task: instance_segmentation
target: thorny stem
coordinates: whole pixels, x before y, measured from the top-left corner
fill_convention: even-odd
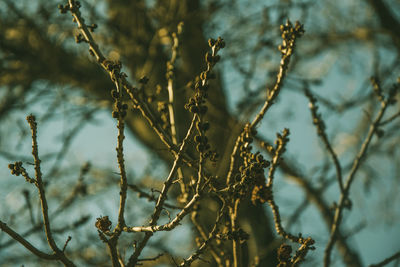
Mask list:
[[[381,103],[381,108],[376,118],[370,126],[367,136],[364,141],[359,152],[353,162],[353,164],[346,182],[344,186],[344,189],[340,197],[339,204],[337,205],[332,226],[331,231],[330,238],[324,252],[324,266],[327,267],[330,265],[330,258],[332,250],[337,238],[337,235],[342,218],[342,214],[345,206],[348,201],[348,196],[352,182],[354,181],[355,175],[362,161],[366,154],[366,152],[370,143],[391,100],[391,97],[386,97],[388,98]]]

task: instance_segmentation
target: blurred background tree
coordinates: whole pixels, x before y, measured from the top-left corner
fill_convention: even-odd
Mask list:
[[[260,147],[273,143],[275,133],[286,127],[291,129],[292,135],[285,160],[280,167],[277,197],[287,228],[315,237],[317,250],[308,256],[307,265],[320,266],[333,219],[333,207],[340,193],[335,176],[335,167],[323,143],[318,140],[308,109],[304,89],[310,89],[318,101],[327,129],[327,134],[341,162],[345,177],[379,106],[369,79],[373,75],[386,92],[399,76],[400,26],[400,2],[395,0],[309,1],[200,1],[196,0],[142,1],[81,1],[85,21],[99,25],[93,34],[109,60],[120,60],[131,82],[138,85],[145,75],[148,79],[144,91],[154,109],[161,111],[168,98],[166,72],[173,42],[172,34],[183,21],[175,70],[175,93],[174,104],[178,143],[182,140],[190,121],[190,115],[183,107],[193,93],[190,88],[205,66],[204,55],[208,48],[207,38],[222,36],[227,43],[208,96],[208,119],[212,125],[208,138],[219,155],[219,162],[213,167],[219,179],[225,179],[233,146],[237,136],[265,100],[268,87],[272,87],[279,65],[280,55],[276,46],[281,42],[279,27],[286,19],[299,20],[305,25],[306,33],[299,43],[281,94],[271,112],[258,129],[257,142]],[[73,38],[79,33],[74,23],[57,12],[57,3],[50,1],[17,1],[5,0],[0,3],[0,155],[4,163],[19,160],[29,162],[29,131],[22,119],[31,112],[37,114],[43,149],[41,157],[51,202],[52,218],[58,226],[56,237],[63,241],[68,234],[74,238],[68,248],[71,257],[83,266],[110,266],[108,258],[93,226],[95,218],[101,215],[111,215],[117,204],[118,186],[113,150],[111,111],[113,102],[110,93],[113,83],[90,55],[85,44],[76,45]],[[365,256],[366,247],[355,238],[356,233],[394,227],[399,220],[397,189],[399,185],[399,107],[397,103],[384,118],[388,122],[379,127],[379,138],[374,139],[351,192],[352,208],[339,232],[333,265],[361,266],[372,263]],[[173,158],[137,109],[129,112],[126,120],[132,150],[126,149],[129,179],[132,189],[137,185],[150,195],[156,195]],[[2,173],[2,200],[1,217],[22,234],[44,246],[35,191],[18,179],[12,178],[5,167]],[[276,250],[283,241],[276,235],[270,211],[265,207],[248,203],[242,206],[241,226],[251,236],[243,248],[245,265],[258,262],[260,266],[276,266]],[[145,253],[149,257],[163,251],[178,258],[186,256],[194,249],[196,230],[188,226],[175,235],[160,234]],[[45,263],[26,252],[2,233],[0,237],[0,263],[5,266],[30,263],[40,265]],[[136,225],[146,224],[153,205],[131,193],[129,218]],[[219,208],[214,199],[209,199],[210,205],[201,206],[201,223],[206,228],[212,226],[214,215]],[[400,249],[398,241],[389,240],[386,248],[375,252],[375,260],[384,259]],[[174,264],[171,256],[163,256],[147,265]],[[132,249],[131,239],[120,245]],[[215,264],[208,255],[208,263],[200,261],[194,264]],[[191,171],[183,169],[184,174],[190,177]],[[178,200],[170,199],[171,203],[179,204]],[[175,198],[185,199],[176,192]]]

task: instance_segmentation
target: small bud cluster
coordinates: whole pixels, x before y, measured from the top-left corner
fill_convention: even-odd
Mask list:
[[[76,43],[87,42],[87,41],[81,33],[78,33],[75,37],[75,41]]]
[[[264,169],[270,166],[270,162],[264,159],[262,155],[258,152],[254,153],[248,152],[246,156],[243,158],[244,162],[244,165],[240,166],[239,170],[241,174],[241,180],[246,181],[249,185],[250,190],[252,187],[251,194],[251,200],[254,205],[258,203],[265,203],[272,195],[271,190],[266,185],[266,179],[264,173]]]
[[[115,89],[114,89],[112,90],[111,91],[111,95],[114,100],[114,107],[112,113],[112,117],[115,118],[125,118],[127,114],[128,106],[127,104],[122,102],[122,92]],[[119,72],[118,68],[116,71]],[[120,66],[121,65],[117,66],[120,67]]]
[[[278,256],[278,267],[282,267],[291,266],[290,262],[291,260],[292,247],[289,245],[285,244],[281,244],[277,252]]]
[[[297,240],[291,240],[301,245],[292,257],[292,248],[291,246],[284,243],[282,244],[281,245],[277,251],[278,264],[277,267],[281,267],[298,266],[300,262],[304,261],[305,257],[309,250],[315,250],[314,246],[315,242],[312,238],[308,237],[309,238],[303,238],[301,233],[299,233],[298,237],[293,238]]]
[[[301,233],[299,233],[299,238],[298,243],[301,244],[300,248],[296,251],[291,260],[291,265],[289,266],[297,266],[302,262],[304,261],[307,254],[309,250],[315,250],[315,246],[313,246],[315,243],[315,239],[314,241],[311,237],[305,238],[303,238]]]
[[[279,163],[282,159],[282,155],[286,150],[286,145],[290,140],[288,136],[290,135],[290,132],[288,128],[285,128],[282,133],[283,134],[279,133],[276,134],[277,138],[274,143],[275,143],[276,147],[272,150],[275,152],[275,156],[273,157],[279,157],[279,159],[276,163],[278,166],[279,164]]]
[[[240,228],[234,231],[232,231],[229,225],[226,225],[221,232],[217,234],[217,238],[220,240],[235,240],[240,242],[241,244],[250,238],[249,234],[242,229]]]
[[[137,91],[139,93],[139,97],[145,101],[146,101],[149,103],[153,102],[155,99],[155,95],[151,94],[152,95],[147,95],[146,88],[147,83],[148,85],[149,79],[147,76],[143,76],[138,80],[139,86],[137,89],[136,87],[132,88],[134,92],[135,91]],[[159,95],[162,89],[161,86],[158,85],[156,95]]]
[[[140,84],[145,85],[149,82],[149,78],[145,76],[144,76],[140,78],[139,81]]]
[[[371,77],[370,80],[373,86],[374,93],[375,93],[378,98],[379,101],[382,102],[384,101],[384,98],[381,86],[378,84],[380,84],[378,78],[374,77]]]
[[[112,112],[112,117],[115,118],[125,118],[127,114],[128,106],[127,104],[122,102],[121,99],[120,94],[117,90],[113,89],[111,92],[111,94],[115,101],[114,106],[114,108]]]
[[[105,68],[109,73],[113,82],[115,82],[122,78],[126,78],[128,76],[123,72],[121,72],[122,66],[122,65],[121,61],[118,61],[104,60],[102,63]]]
[[[20,162],[16,162],[13,164],[9,164],[8,167],[11,171],[11,174],[14,175],[18,176],[22,174],[22,173],[26,171],[25,170],[22,166],[22,162],[18,161]]]
[[[79,34],[75,35],[75,41],[76,43],[80,43],[84,42],[88,43],[88,39],[87,41],[85,37],[84,37],[82,33],[77,33]],[[87,25],[88,29],[92,32],[97,28],[97,24],[93,24],[91,25]],[[93,56],[94,54],[92,50],[90,49],[89,48],[89,53]]]
[[[110,221],[108,216],[104,216],[103,218],[102,216],[98,218],[97,217],[95,225],[96,227],[96,228],[103,232],[107,232],[110,231],[111,225],[112,225],[111,221]]]
[[[223,39],[219,37],[217,40],[209,39],[208,43],[211,49],[211,53],[207,52],[205,56],[205,60],[207,65],[207,69],[201,73],[197,79],[192,87],[195,91],[194,96],[190,98],[188,103],[185,106],[186,109],[193,113],[198,115],[198,119],[196,123],[196,127],[199,134],[195,136],[194,140],[196,143],[196,150],[201,153],[204,153],[203,156],[208,158],[214,162],[218,159],[218,155],[215,151],[211,151],[207,136],[204,134],[209,130],[210,126],[208,122],[204,122],[202,118],[207,113],[208,109],[205,104],[208,96],[207,92],[209,88],[209,80],[213,79],[216,77],[212,70],[215,64],[220,60],[220,56],[217,54],[219,50],[225,47],[225,43]]]
[[[93,31],[94,33],[95,29],[97,29],[98,25],[94,23],[90,25],[87,25],[87,26],[92,33]]]
[[[240,142],[239,146],[240,156],[243,161],[242,164],[239,168],[240,175],[235,176],[237,177],[236,181],[241,180],[237,184],[233,186],[234,192],[236,193],[235,196],[241,198],[248,196],[251,191],[251,199],[254,205],[259,202],[264,203],[266,201],[260,201],[263,199],[267,199],[270,194],[270,190],[266,186],[266,179],[264,173],[264,169],[270,166],[270,162],[264,159],[260,152],[252,153],[251,150],[252,148],[250,144],[253,142],[253,136],[257,134],[256,130],[250,128],[250,124],[247,124],[244,129],[240,137]]]
[[[120,118],[125,118],[127,114],[128,105],[126,104],[124,104],[120,101],[116,101],[114,107],[114,111],[113,109],[112,116],[113,118],[117,118],[122,117]]]
[[[174,77],[174,67],[173,62],[172,64],[169,60],[166,65],[167,66],[166,77],[167,80],[175,78]]]
[[[57,7],[59,10],[61,14],[66,14],[69,10],[78,11],[81,7],[81,2],[79,1],[72,1],[72,9],[71,7],[68,3],[64,5],[59,4]]]
[[[204,151],[209,149],[210,147],[210,145],[208,143],[208,139],[205,135],[201,136],[202,135],[197,135],[194,138],[195,143],[196,141],[196,150],[199,152],[204,152]]]
[[[27,182],[31,183],[35,183],[35,179],[30,178],[26,170],[22,165],[22,163],[23,162],[19,161],[8,165],[8,168],[11,170],[11,174],[14,175],[18,176],[22,175],[25,179]]]
[[[239,228],[238,230],[234,231],[230,231],[227,233],[227,237],[229,240],[233,240],[240,241],[241,243],[249,239],[250,235],[243,230],[244,229]]]
[[[291,22],[288,20],[285,24],[280,26],[280,28],[282,35],[281,35],[283,40],[281,45],[278,47],[282,54],[292,54],[291,50],[293,49],[296,38],[300,37],[305,33],[303,25],[296,21],[295,25],[293,26]]]
[[[189,99],[189,104],[188,102],[185,106],[186,109],[195,114],[202,115],[206,114],[206,113],[208,109],[206,105],[205,106],[207,96],[209,95],[207,93],[209,86],[206,79],[202,80],[198,78],[197,78],[195,83],[194,84],[193,88],[195,92],[194,96]],[[203,77],[208,76],[203,74],[204,72],[199,76]]]
[[[242,133],[240,137],[240,141],[242,145],[240,147],[240,151],[242,152],[246,152],[251,150],[253,148],[249,145],[253,142],[253,137],[251,136],[255,136],[257,133],[258,132],[254,129],[251,129],[250,124],[246,124]],[[245,156],[243,155],[245,154],[241,154],[241,157]]]
[[[271,187],[267,186],[266,183],[265,178],[262,180],[260,179],[256,181],[256,184],[255,184],[251,193],[251,202],[255,205],[259,204],[263,204],[268,201],[272,198],[272,192]],[[258,185],[257,183],[258,181]]]
[[[32,126],[30,127],[36,127],[37,125],[36,121],[36,117],[32,114],[31,114],[27,116],[26,119],[29,124],[30,125]]]
[[[60,4],[56,7],[58,8],[60,13],[62,14],[66,14],[69,10],[70,9],[69,4],[62,5]]]
[[[215,49],[218,50],[223,49],[225,46],[225,41],[220,37],[219,36],[217,40],[210,38],[208,41],[208,43],[210,47]]]
[[[269,152],[274,154],[273,158],[270,165],[268,176],[268,182],[257,180],[252,192],[252,199],[253,204],[269,202],[270,204],[274,202],[273,200],[272,185],[274,174],[281,161],[283,160],[282,156],[286,149],[286,145],[289,141],[288,135],[290,134],[289,129],[285,128],[282,134],[277,133],[277,138],[275,141],[275,147],[270,145],[266,145]]]
[[[205,133],[209,130],[210,126],[209,122],[196,121],[196,128],[199,133],[199,135],[194,136],[194,140],[196,144],[196,151],[204,153],[204,158],[209,158],[212,162],[216,162],[218,159],[218,154],[216,151],[210,150],[210,144],[208,143],[208,139]]]
[[[221,49],[225,47],[225,43],[223,39],[219,37],[217,40],[209,39],[209,45],[213,53],[207,52],[205,58],[207,65],[207,69],[200,74],[199,79],[194,83],[194,87],[195,93],[194,97],[190,98],[188,103],[184,107],[193,113],[203,115],[207,112],[207,106],[205,106],[205,99],[208,97],[207,92],[209,86],[208,84],[209,80],[213,79],[216,77],[212,70],[214,66],[219,60],[220,58],[217,52]]]

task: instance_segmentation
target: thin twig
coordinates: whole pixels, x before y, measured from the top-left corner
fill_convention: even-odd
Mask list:
[[[210,248],[210,252],[212,256],[218,265],[219,267],[223,267],[225,266],[220,256],[218,256],[223,254],[223,253],[219,248],[210,243],[209,245],[211,249]],[[193,210],[190,217],[191,217],[192,222],[197,229],[201,236],[203,240],[207,240],[208,238],[208,236],[206,234],[204,229],[197,220],[197,214],[198,214],[196,210]]]
[[[121,114],[124,111],[119,110],[119,113],[117,126],[118,130],[117,145],[116,152],[117,150],[117,159],[120,172],[120,200],[118,217],[118,221],[117,225],[115,229],[118,233],[125,225],[124,214],[127,195],[127,190],[128,186],[127,183],[127,179],[124,160],[123,147],[123,140],[125,139],[124,130],[125,123],[123,118]]]
[[[203,253],[205,249],[211,245],[211,241],[215,238],[217,233],[218,227],[222,218],[226,208],[225,204],[225,202],[219,211],[216,220],[210,233],[209,234],[208,238],[202,243],[196,251],[182,262],[179,266],[186,266],[184,267],[190,266],[193,261],[199,258],[202,253]]]
[[[400,258],[400,251],[396,253],[389,257],[378,263],[369,265],[369,267],[380,267],[384,266],[393,261]]]
[[[171,49],[172,51],[171,59],[167,63],[167,75],[166,73],[168,83],[167,87],[168,91],[168,106],[169,116],[171,131],[171,138],[174,145],[177,146],[179,138],[177,129],[176,128],[174,105],[175,75],[175,63],[178,56],[179,37],[182,32],[183,22],[180,22],[177,27],[177,32],[172,33],[172,38],[173,44]],[[183,180],[183,175],[182,168],[177,169],[178,177],[178,181],[180,185],[181,193],[183,197],[180,201],[185,202],[186,200],[186,196],[187,196],[185,184]]]
[[[193,116],[193,118],[189,128],[185,137],[183,140],[178,153],[168,176],[164,183],[164,185],[160,195],[157,201],[150,223],[151,226],[155,226],[158,220],[160,215],[163,208],[163,205],[167,197],[167,193],[171,185],[172,185],[173,179],[178,167],[179,167],[183,152],[186,146],[188,140],[193,130],[196,119],[197,116]],[[130,257],[127,266],[132,267],[136,265],[139,257],[142,251],[146,245],[153,233],[151,232],[146,232],[145,236],[139,244],[135,249],[134,253]]]
[[[34,254],[40,258],[48,260],[57,260],[59,259],[57,255],[55,254],[48,254],[41,251],[35,247],[20,235],[5,224],[4,222],[0,221],[0,226],[1,230],[8,234],[11,237],[22,245]]]
[[[332,226],[329,240],[325,249],[324,256],[324,266],[327,267],[330,265],[330,258],[333,246],[336,242],[338,230],[342,219],[342,214],[345,206],[348,201],[348,196],[352,182],[353,182],[358,169],[360,167],[361,163],[365,156],[369,145],[371,141],[388,106],[393,97],[391,93],[381,104],[381,108],[377,115],[375,120],[371,124],[367,136],[362,144],[359,152],[355,158],[351,169],[346,182],[344,186],[344,189],[340,197],[339,204],[337,205]]]
[[[283,45],[279,47],[281,51],[282,55],[278,72],[275,83],[272,89],[273,90],[269,90],[268,94],[263,106],[257,114],[251,123],[248,127],[250,133],[255,130],[256,127],[261,121],[269,109],[274,103],[282,88],[284,79],[286,76],[286,72],[288,68],[292,54],[293,54],[297,38],[303,34],[304,30],[302,25],[297,22],[294,28],[289,21],[285,26],[281,24],[281,29],[283,34],[287,31],[292,31],[292,35],[283,40]],[[240,143],[240,134],[235,143],[231,156],[230,166],[227,179],[227,186],[231,183],[232,176],[236,161],[238,150]],[[244,146],[248,146],[247,142]]]
[[[318,106],[316,106],[316,99],[312,94],[310,90],[306,88],[305,91],[306,96],[308,97],[310,102],[309,105],[313,120],[313,124],[316,126],[318,135],[321,139],[328,151],[331,156],[335,166],[336,170],[337,178],[340,190],[343,193],[344,190],[343,185],[342,170],[341,165],[338,158],[329,141],[325,130],[325,124],[320,114],[317,113]]]
[[[49,219],[47,202],[43,183],[38,150],[37,135],[37,125],[35,117],[32,114],[26,117],[31,129],[32,143],[32,154],[34,159],[35,179],[30,178],[21,163],[10,164],[15,175],[23,174],[28,182],[33,182],[38,189],[39,197],[42,209],[43,223],[48,244],[54,253],[54,257],[47,254],[41,252],[34,247],[21,236],[15,232],[10,228],[6,226],[6,224],[1,222],[1,228],[7,233],[15,240],[19,242],[27,248],[36,255],[40,255],[47,259],[53,259],[61,261],[65,266],[75,266],[65,255],[63,251],[58,248],[53,238],[50,226],[50,221]]]
[[[163,225],[154,225],[139,227],[126,227],[125,226],[124,231],[129,232],[154,232],[152,233],[159,231],[169,231],[173,230],[176,226],[178,226],[180,222],[185,216],[191,212],[194,205],[198,202],[200,198],[200,194],[195,194],[192,198],[185,206],[175,217],[175,218],[168,223],[167,223]]]
[[[303,189],[306,195],[308,201],[314,204],[319,211],[324,221],[328,228],[332,227],[333,221],[333,215],[331,210],[328,204],[322,197],[321,190],[315,188],[313,184],[309,181],[306,178],[299,170],[295,169],[290,166],[296,166],[296,163],[288,164],[287,160],[280,162],[280,169],[286,174],[286,178],[297,184]],[[359,256],[347,243],[339,228],[337,236],[339,252],[340,252],[345,263],[360,267],[362,266],[361,261]],[[265,144],[271,143],[261,139],[258,135],[255,139],[261,142],[261,147],[265,148]],[[271,154],[272,151],[266,150]]]
[[[153,202],[157,201],[157,198],[152,194],[150,194],[139,188],[140,187],[134,184],[128,184],[128,188],[134,191],[135,192],[137,192],[139,198],[145,198],[149,200],[147,201],[153,201]],[[164,207],[172,209],[182,209],[183,207],[178,206],[167,203],[164,203]]]
[[[42,179],[42,175],[40,167],[40,161],[38,153],[37,132],[37,124],[33,115],[28,115],[27,120],[31,128],[32,140],[32,153],[34,160],[34,165],[36,181],[36,185],[38,189],[42,208],[43,221],[46,235],[49,245],[54,251],[59,250],[53,238],[50,226],[50,222],[48,216],[48,207],[43,183]]]
[[[379,125],[382,126],[391,122],[397,118],[400,118],[400,111],[398,111],[398,112],[392,115],[392,116],[385,120],[380,123]]]

